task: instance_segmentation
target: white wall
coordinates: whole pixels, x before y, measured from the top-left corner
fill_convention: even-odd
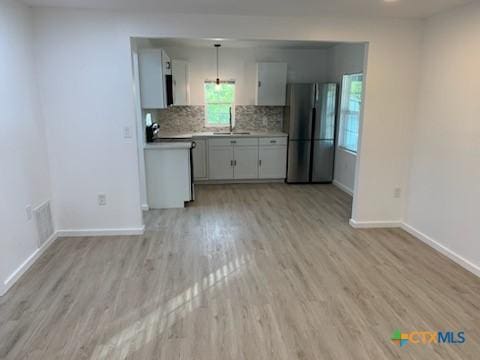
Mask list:
[[[335,82],[339,84],[339,98],[342,91],[341,87],[342,83],[343,75],[348,74],[363,73],[366,53],[366,46],[363,44],[341,44],[333,47],[329,52],[329,81]],[[356,154],[345,150],[337,146],[335,157],[335,162],[334,183],[349,193],[353,193],[355,178],[355,171],[357,158]],[[337,122],[337,127],[340,125]]]
[[[113,15],[105,16],[80,12],[59,11],[46,9],[37,11],[36,42],[35,48],[38,66],[39,89],[47,125],[47,132],[54,198],[57,206],[56,219],[58,229],[65,234],[85,233],[140,232],[142,227],[136,145],[135,135],[130,139],[124,139],[123,131],[126,126],[135,134],[135,115],[130,44],[127,34],[122,32]],[[98,206],[97,197],[100,192],[106,194],[108,206]]]
[[[0,5],[0,152],[1,173],[0,178],[0,296],[12,284],[8,280],[13,274],[37,249],[38,239],[34,220],[27,221],[25,208],[28,204],[34,208],[50,198],[50,182],[47,157],[47,150],[44,131],[34,78],[32,43],[31,13],[28,8],[20,4],[1,0]]]
[[[301,82],[326,81],[328,72],[327,50],[289,49],[249,48],[221,48],[219,54],[219,66],[220,78],[228,80],[232,79],[236,80],[236,105],[255,105],[256,75],[256,62],[284,62],[288,64],[287,82]],[[189,72],[191,105],[204,105],[204,99],[203,84],[206,79],[214,80],[216,76],[216,57],[214,48],[207,48],[179,46],[180,47],[163,47],[172,59],[185,60],[189,62]]]
[[[480,230],[479,226],[480,182],[480,108],[479,93],[480,75],[478,68],[480,61],[480,4],[477,3],[429,19],[426,23],[420,82],[418,116],[412,134],[414,138],[412,152],[412,164],[409,181],[408,204],[406,212],[406,223],[428,238],[447,248],[475,266],[480,276]]]
[[[414,115],[416,94],[413,85],[417,78],[420,22],[388,19],[378,20],[350,18],[296,18],[211,15],[176,15],[157,13],[131,13],[102,11],[44,8],[35,10],[36,51],[39,68],[40,91],[48,124],[47,128],[52,168],[53,187],[59,215],[57,220],[60,227],[78,229],[118,227],[138,227],[141,223],[136,149],[134,143],[125,143],[121,136],[123,125],[133,126],[135,119],[130,56],[130,37],[184,37],[337,41],[369,41],[369,68],[361,155],[357,168],[358,179],[352,217],[358,221],[388,221],[402,219],[403,199],[394,199],[392,195],[394,187],[405,187],[408,156],[406,144],[408,140],[407,130]],[[100,208],[95,204],[97,192],[106,192],[111,206]]]

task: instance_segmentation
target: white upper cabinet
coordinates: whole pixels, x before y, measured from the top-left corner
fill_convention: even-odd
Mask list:
[[[271,106],[284,106],[286,102],[287,67],[287,63],[257,63],[257,76],[256,99],[256,105]]]
[[[141,106],[145,109],[159,109],[167,107],[166,80],[166,75],[171,75],[171,67],[170,60],[165,52],[161,49],[143,49],[138,53],[139,61],[139,76],[140,84]]]
[[[164,75],[172,75],[172,64],[170,58],[167,53],[163,50],[161,50],[162,54],[162,59]]]
[[[181,60],[172,60],[173,91],[173,101],[174,105],[189,105],[189,66],[188,62]]]

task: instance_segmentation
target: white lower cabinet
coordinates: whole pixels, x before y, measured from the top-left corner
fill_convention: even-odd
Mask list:
[[[287,146],[281,145],[279,146],[260,146],[259,149],[258,174],[260,179],[281,179],[286,177],[286,164]]]
[[[234,146],[234,179],[258,179],[258,145],[256,146]]]
[[[209,167],[209,172],[208,177],[212,180],[222,180],[233,179],[234,174],[233,157],[233,146],[229,145],[227,146],[209,146],[209,161],[208,159]]]
[[[195,148],[192,149],[193,167],[194,179],[205,179],[208,177],[207,168],[207,148],[206,139],[195,139]]]
[[[287,141],[287,137],[267,138],[226,138],[210,138],[202,144],[197,140],[197,147],[194,151],[193,158],[195,179],[200,180],[227,180],[282,179],[286,178],[286,169]],[[203,154],[208,154],[208,159],[203,158]]]

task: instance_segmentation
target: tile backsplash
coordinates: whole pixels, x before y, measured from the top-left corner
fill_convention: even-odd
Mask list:
[[[157,110],[151,112],[155,122],[159,124],[160,133],[183,133],[209,131],[228,130],[228,127],[224,128],[214,127],[205,127],[205,115],[204,106],[173,106],[167,109]],[[262,131],[282,131],[284,106],[257,106],[250,105],[246,106],[235,106],[235,129],[239,130]]]

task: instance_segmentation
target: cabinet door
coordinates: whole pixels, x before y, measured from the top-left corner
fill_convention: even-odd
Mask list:
[[[162,58],[162,50],[158,49],[147,49],[139,52],[139,69],[141,104],[143,109],[158,109],[166,107],[165,100],[165,92],[164,69]]]
[[[234,146],[234,158],[235,162],[234,173],[234,179],[258,179],[258,146],[254,146]]]
[[[209,179],[214,180],[220,180],[233,179],[234,170],[233,163],[233,146],[209,146]]]
[[[257,88],[256,105],[273,106],[284,106],[286,102],[287,65],[286,63],[257,63]]]
[[[172,65],[173,87],[174,105],[189,105],[189,95],[188,72],[188,64],[186,61],[178,60],[172,60]]]
[[[197,145],[193,148],[192,153],[193,163],[194,179],[204,179],[208,178],[207,173],[207,157],[206,144],[206,140],[202,139],[195,139],[195,144]]]
[[[264,179],[284,179],[286,176],[286,162],[287,146],[260,146],[259,151],[259,178]]]

